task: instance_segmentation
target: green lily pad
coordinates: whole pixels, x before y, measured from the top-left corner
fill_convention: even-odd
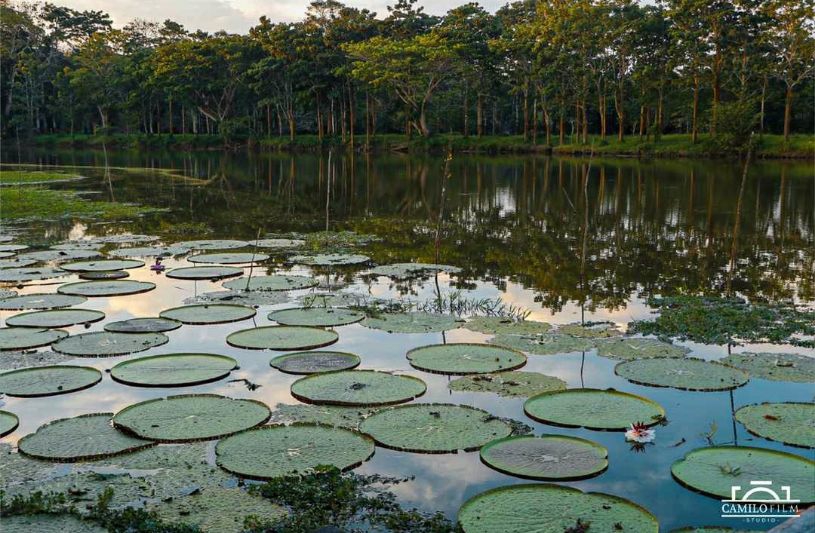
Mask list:
[[[339,427],[356,430],[365,418],[376,412],[375,408],[356,407],[325,405],[301,404],[293,405],[289,404],[278,404],[272,414],[269,423],[278,424],[309,423]]]
[[[570,335],[575,337],[586,338],[606,338],[619,336],[623,334],[621,330],[617,328],[616,324],[604,322],[589,325],[575,324],[568,324],[559,326],[557,330],[558,333]]]
[[[74,358],[51,351],[40,351],[24,350],[22,351],[9,351],[3,352],[0,358],[0,371],[14,370],[18,369],[56,365],[71,361]]]
[[[95,250],[74,249],[68,250],[45,250],[33,252],[27,252],[17,256],[19,259],[32,260],[39,262],[47,262],[56,261],[56,262],[81,260],[101,257],[101,253]]]
[[[305,245],[305,241],[300,239],[270,238],[268,239],[261,239],[255,242],[250,242],[251,245],[262,248],[293,248]]]
[[[727,390],[739,387],[747,383],[749,377],[746,372],[726,365],[694,358],[653,358],[649,359],[636,359],[622,362],[616,365],[615,370],[616,374],[634,383],[651,386],[662,387],[670,387],[683,390],[704,391],[714,391]]]
[[[35,310],[63,308],[81,304],[88,300],[84,297],[72,295],[52,294],[40,294],[38,293],[6,297],[0,300],[0,310],[20,310],[31,309]]]
[[[503,473],[529,479],[566,481],[582,479],[597,476],[608,468],[608,450],[600,444],[584,439],[559,435],[545,435],[540,437],[528,436],[509,437],[493,441],[482,447],[480,454],[481,460],[490,467]]]
[[[264,261],[270,258],[268,255],[260,253],[239,253],[234,253],[206,254],[194,255],[187,258],[191,263],[214,264],[241,264]]]
[[[237,362],[233,359],[222,355],[198,353],[174,353],[140,358],[121,362],[111,369],[111,377],[115,380],[129,385],[151,387],[188,386],[200,384],[218,380],[226,376],[237,367]]]
[[[86,389],[100,382],[103,374],[95,368],[79,366],[59,365],[15,370],[0,374],[0,393],[18,397],[38,397],[64,394]]]
[[[310,293],[298,298],[304,307],[312,308],[313,307],[361,307],[371,300],[365,295],[350,293]]]
[[[69,273],[58,268],[48,267],[27,267],[25,268],[9,268],[0,270],[0,282],[7,282],[11,283],[45,280],[69,275]]]
[[[549,484],[523,484],[490,489],[467,500],[459,510],[458,521],[465,533],[531,532],[542,533],[562,533],[566,531],[594,531],[602,532],[625,531],[641,533],[657,533],[659,529],[658,521],[652,514],[635,503],[616,496],[600,493],[588,493],[574,488]]]
[[[491,374],[483,374],[472,376],[465,376],[452,381],[447,385],[451,390],[459,392],[492,392],[501,396],[514,397],[528,397],[540,393],[566,389],[566,382],[558,378],[535,372],[510,371]]]
[[[594,340],[574,337],[569,335],[553,334],[521,335],[500,334],[489,340],[489,343],[514,349],[523,352],[538,355],[552,355],[587,351],[594,348]]]
[[[531,418],[540,422],[567,427],[582,427],[601,430],[626,430],[632,423],[641,422],[650,425],[660,422],[665,416],[665,411],[659,404],[647,398],[610,389],[606,390],[582,388],[543,393],[529,398],[524,405],[524,411]]]
[[[19,420],[17,416],[7,411],[0,410],[0,437],[6,436],[11,433],[17,428],[19,424]]]
[[[66,250],[70,251],[75,250],[98,250],[104,247],[105,243],[90,241],[74,240],[76,241],[68,241],[56,245],[52,245],[50,248],[54,250]]]
[[[454,316],[421,312],[397,313],[382,313],[373,316],[369,316],[361,322],[362,325],[371,328],[386,331],[390,333],[423,333],[440,332],[457,328],[462,324]]]
[[[164,442],[180,442],[216,439],[262,424],[267,421],[270,415],[270,409],[264,404],[254,400],[236,399],[210,394],[172,396],[150,400],[132,405],[121,410],[113,418],[114,426],[143,438]]]
[[[311,266],[347,266],[360,264],[369,262],[370,258],[367,255],[357,254],[327,253],[329,254],[303,255],[296,255],[289,258],[289,262]]]
[[[151,291],[155,288],[155,284],[151,282],[147,282],[130,280],[116,280],[112,281],[88,281],[71,283],[60,286],[57,290],[60,294],[75,295],[90,297],[102,297],[137,294]]]
[[[0,252],[15,252],[27,249],[28,247],[27,245],[13,244],[0,244]]]
[[[306,351],[278,356],[270,361],[271,366],[283,372],[293,374],[311,374],[349,370],[359,366],[361,360],[357,355],[343,352],[325,351]]]
[[[96,322],[104,319],[105,315],[102,311],[84,309],[56,309],[21,313],[8,318],[5,323],[9,326],[18,327],[45,328],[57,328],[70,326],[80,324],[87,324]]]
[[[145,263],[142,261],[126,259],[120,260],[103,260],[66,263],[60,265],[61,269],[71,272],[85,272],[92,271],[96,272],[103,271],[112,271],[139,268],[144,266]]]
[[[229,345],[241,348],[251,349],[292,350],[305,350],[323,347],[337,342],[339,335],[335,332],[318,328],[298,326],[267,326],[263,327],[253,328],[238,331],[229,335],[226,340]]]
[[[160,236],[137,234],[118,234],[114,235],[110,235],[95,237],[91,240],[94,242],[100,242],[108,244],[136,244],[152,242],[160,240]]]
[[[5,259],[14,257],[16,254],[13,252],[4,251],[0,251],[0,259]]]
[[[141,318],[134,318],[120,321],[110,322],[104,326],[104,331],[126,333],[157,333],[175,330],[181,327],[182,323],[177,321],[166,318],[154,317],[145,317]]]
[[[301,289],[313,287],[319,284],[319,281],[311,277],[294,275],[273,275],[269,276],[255,276],[251,278],[243,277],[223,283],[224,288],[236,291],[284,291]]]
[[[24,436],[18,443],[19,451],[27,456],[49,461],[64,462],[86,461],[131,452],[154,445],[151,441],[131,436],[115,429],[111,424],[111,413],[97,413],[56,420],[40,427],[34,433]]]
[[[374,275],[391,277],[397,279],[404,279],[433,274],[437,272],[443,272],[451,274],[455,274],[461,272],[461,268],[451,265],[427,263],[393,263],[395,264],[380,265],[371,269],[369,273]]]
[[[460,375],[469,374],[481,374],[516,369],[525,365],[527,360],[525,355],[518,351],[498,346],[470,343],[452,343],[425,346],[416,348],[407,352],[407,357],[412,367],[434,373]]]
[[[453,453],[460,450],[469,451],[476,450],[491,441],[509,436],[512,430],[509,424],[480,409],[462,405],[442,404],[413,404],[382,410],[365,419],[360,425],[360,430],[369,435],[380,445],[397,450],[424,453]]]
[[[238,240],[223,239],[221,240],[201,240],[185,241],[173,244],[172,246],[185,248],[193,250],[221,250],[241,248],[249,246],[250,242]]]
[[[599,340],[597,342],[598,355],[615,359],[626,361],[651,358],[680,358],[685,357],[690,350],[684,347],[663,342],[655,339],[643,338],[608,338]]]
[[[794,446],[815,448],[815,403],[763,403],[744,406],[736,411],[735,418],[752,434],[771,440]]]
[[[745,352],[737,354],[731,354],[721,360],[722,363],[747,371],[751,377],[776,381],[784,381],[806,383],[815,383],[815,358],[808,356],[790,353],[755,353]]]
[[[160,317],[180,322],[180,323],[197,325],[227,323],[249,319],[255,316],[257,312],[253,308],[241,305],[223,304],[200,304],[196,305],[183,306],[165,310],[160,313]]]
[[[210,303],[226,303],[246,306],[257,307],[265,305],[275,305],[285,303],[290,300],[286,292],[260,291],[238,291],[226,290],[224,291],[216,291],[204,293],[188,299],[184,300],[184,304]]]
[[[239,276],[244,273],[242,268],[223,266],[205,266],[203,267],[188,267],[178,268],[171,270],[166,274],[168,278],[191,280],[218,280],[231,277]]]
[[[772,480],[776,487],[790,486],[790,498],[799,500],[804,506],[815,501],[815,462],[804,457],[780,451],[753,447],[733,446],[712,446],[691,451],[683,458],[672,464],[671,471],[674,477],[682,484],[701,493],[719,498],[731,498],[733,485],[742,486],[742,495],[750,489],[750,481],[759,480]],[[755,497],[760,498],[768,495],[760,492]]]
[[[109,251],[108,255],[112,257],[161,257],[182,255],[190,251],[190,248],[176,245],[170,246],[156,246],[138,247],[122,248]]]
[[[129,354],[144,351],[167,343],[169,339],[163,333],[121,333],[104,331],[106,332],[97,332],[85,333],[64,338],[53,344],[52,349],[59,353],[81,357],[106,357]]]
[[[336,326],[340,326],[359,322],[365,318],[365,313],[360,311],[349,309],[330,307],[313,307],[311,308],[302,308],[284,309],[272,312],[268,316],[269,320],[274,321],[282,325],[327,327]]]
[[[9,327],[7,328],[0,328],[0,350],[15,350],[30,349],[50,345],[60,339],[67,337],[68,333],[64,331],[60,330],[37,328],[29,328]]]
[[[3,518],[3,533],[29,533],[33,532],[42,533],[104,533],[108,530],[94,523],[66,514],[35,514],[31,515],[22,515],[8,516]]]
[[[220,441],[216,446],[216,461],[219,466],[241,477],[253,479],[272,479],[288,475],[312,473],[319,466],[330,465],[345,471],[358,466],[372,456],[375,450],[374,442],[366,436],[343,428],[305,424],[267,426],[238,433]]]
[[[29,267],[38,263],[38,261],[31,259],[22,259],[15,257],[12,258],[0,259],[0,269],[19,268],[24,268]]]
[[[421,380],[412,376],[394,375],[389,373],[370,370],[353,370],[318,374],[302,378],[292,384],[290,393],[297,399],[308,403],[353,406],[375,406],[395,404],[409,401],[418,397],[426,392],[426,384]]]
[[[546,333],[552,328],[549,323],[527,320],[516,321],[510,318],[489,316],[481,316],[479,317],[473,317],[463,324],[463,327],[470,330],[487,334],[506,334],[517,335]]]
[[[129,273],[121,270],[115,271],[96,271],[80,272],[78,275],[79,278],[85,280],[117,280],[127,278],[129,277]]]

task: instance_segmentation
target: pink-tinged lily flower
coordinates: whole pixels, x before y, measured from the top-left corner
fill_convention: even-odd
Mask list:
[[[638,443],[652,443],[655,439],[655,430],[649,429],[647,425],[641,422],[634,422],[625,434],[626,440]]]

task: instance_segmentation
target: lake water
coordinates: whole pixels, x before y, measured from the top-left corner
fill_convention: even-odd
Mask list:
[[[53,186],[79,189],[96,198],[168,209],[138,221],[121,223],[33,222],[17,241],[55,242],[70,238],[121,232],[169,235],[168,241],[201,238],[253,239],[259,234],[342,229],[376,235],[383,239],[360,249],[378,264],[408,261],[435,262],[434,238],[440,211],[443,217],[439,262],[463,267],[463,277],[439,276],[439,288],[444,295],[460,289],[469,298],[497,298],[530,312],[529,318],[555,324],[607,320],[621,325],[653,315],[645,301],[649,296],[682,293],[726,294],[815,304],[815,180],[810,162],[758,161],[743,182],[738,162],[716,161],[597,159],[457,155],[449,164],[450,179],[444,180],[444,157],[354,154],[159,153],[46,150],[16,153],[5,151],[4,161],[74,166],[89,180]],[[609,448],[609,468],[601,476],[565,485],[623,496],[656,514],[664,532],[680,526],[725,524],[718,500],[692,492],[671,478],[670,464],[707,441],[700,435],[717,423],[714,441],[785,450],[812,458],[814,453],[752,436],[731,417],[740,406],[763,401],[813,401],[812,385],[754,380],[731,392],[691,392],[635,385],[613,374],[614,361],[589,352],[550,356],[531,355],[525,368],[564,379],[570,387],[613,388],[649,397],[665,407],[669,424],[657,427],[657,443],[637,453],[620,433],[561,428],[534,422],[523,414],[523,401],[490,394],[449,392],[448,377],[414,370],[404,356],[410,348],[442,342],[480,342],[490,337],[463,329],[435,334],[391,334],[354,324],[336,328],[340,339],[331,349],[359,354],[363,368],[397,371],[424,379],[429,391],[419,401],[467,404],[532,425],[536,434],[565,434],[591,439]],[[269,324],[268,310],[293,306],[303,291],[292,291],[290,303],[260,308],[256,319],[217,326],[184,326],[168,333],[170,343],[132,356],[82,359],[80,363],[106,370],[125,359],[170,352],[216,352],[236,358],[241,366],[229,379],[244,378],[262,386],[253,391],[225,380],[193,387],[158,389],[133,388],[105,378],[99,385],[81,392],[39,399],[6,398],[4,408],[20,416],[20,428],[2,441],[13,443],[49,420],[96,412],[113,412],[145,399],[192,392],[258,399],[271,406],[295,402],[288,389],[297,378],[269,368],[275,352],[235,349],[224,342],[231,331]],[[452,518],[464,500],[491,487],[527,482],[495,471],[481,463],[477,452],[429,456],[379,448],[357,472],[416,477],[394,489],[406,505],[442,511]],[[107,321],[154,315],[197,294],[219,289],[221,282],[173,280],[143,268],[130,271],[130,279],[155,282],[157,289],[140,295],[90,299],[80,307],[105,311],[105,321],[91,325],[86,331],[99,331]],[[343,291],[419,302],[435,297],[436,282],[396,283],[386,278],[362,279],[353,268],[319,276]],[[715,360],[727,354],[727,347],[685,343],[696,356]],[[815,356],[815,350],[772,345],[734,346],[731,351],[792,351]],[[308,267],[288,267],[279,255],[266,265],[272,270],[310,274]],[[54,291],[56,285],[23,288],[20,293]],[[168,268],[191,265],[184,257],[166,261]],[[766,529],[773,524],[728,524],[746,529]],[[175,169],[175,175],[155,169]],[[0,312],[3,320],[15,313]]]

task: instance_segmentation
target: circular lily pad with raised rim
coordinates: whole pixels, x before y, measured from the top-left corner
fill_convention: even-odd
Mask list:
[[[540,422],[568,427],[582,427],[601,430],[624,430],[629,428],[632,423],[641,422],[647,425],[656,424],[664,418],[666,412],[659,404],[647,398],[619,391],[581,388],[544,393],[529,398],[524,405],[524,411],[529,417]]]
[[[0,269],[19,268],[24,268],[29,267],[38,263],[38,261],[31,259],[20,259],[15,257],[11,257],[13,258],[0,259]]]
[[[30,368],[26,368],[0,374],[0,393],[18,397],[38,397],[64,394],[89,388],[101,381],[102,373],[95,368],[79,366],[59,365]]]
[[[105,331],[85,333],[64,338],[53,344],[52,349],[59,353],[81,357],[106,357],[129,354],[144,351],[167,343],[169,339],[163,333],[122,333]]]
[[[218,380],[226,376],[237,367],[237,362],[229,357],[215,354],[193,353],[177,353],[145,357],[122,362],[111,368],[111,377],[115,380],[129,385],[151,387],[189,386]]]
[[[267,254],[246,252],[242,253],[235,252],[235,253],[202,254],[198,255],[194,255],[187,258],[191,263],[212,264],[242,264],[265,261],[270,258]]]
[[[63,308],[81,304],[88,300],[82,296],[55,294],[27,294],[25,295],[11,296],[0,300],[0,310],[17,310],[32,309],[37,310]]]
[[[527,353],[538,355],[553,355],[587,351],[594,348],[594,343],[591,339],[579,338],[567,335],[547,333],[543,334],[525,335],[499,334],[488,341],[489,343],[514,349]]]
[[[512,371],[490,374],[482,374],[471,376],[465,376],[452,381],[447,385],[451,390],[459,392],[490,392],[509,397],[527,397],[546,392],[566,389],[566,382],[558,378],[535,372]]]
[[[650,386],[661,387],[669,387],[683,390],[704,391],[716,391],[734,389],[747,383],[749,377],[747,373],[738,369],[718,363],[692,358],[653,358],[624,361],[616,365],[615,370],[616,374],[634,383]]]
[[[221,440],[216,446],[216,461],[219,466],[241,477],[256,479],[272,479],[288,475],[312,473],[318,466],[330,465],[344,471],[358,466],[372,456],[375,450],[374,442],[367,436],[342,428],[308,424],[266,426],[241,432]]]
[[[28,267],[24,268],[12,268],[0,269],[0,282],[23,282],[45,280],[69,275],[69,273],[58,268],[48,267]]]
[[[374,412],[376,412],[376,408],[305,404],[304,404],[278,404],[269,421],[274,424],[286,424],[305,423],[325,425],[357,430],[361,421]]]
[[[118,260],[103,260],[66,263],[60,265],[61,269],[71,272],[89,272],[112,271],[139,268],[145,266],[143,261],[124,259]]]
[[[11,433],[17,428],[19,424],[19,420],[17,416],[7,411],[0,410],[0,437],[6,436]]]
[[[155,283],[131,280],[114,280],[112,281],[88,281],[71,283],[60,286],[57,290],[60,294],[75,295],[90,297],[101,297],[127,295],[137,294],[151,291],[156,287]]]
[[[249,246],[250,242],[239,240],[223,239],[217,240],[201,240],[185,241],[173,244],[170,246],[186,248],[193,250],[221,250],[241,248]]]
[[[764,403],[744,406],[736,411],[735,418],[752,434],[771,440],[794,446],[815,448],[815,403]]]
[[[78,275],[79,278],[85,280],[116,280],[128,278],[130,273],[120,270],[115,271],[96,271],[80,272]]]
[[[122,248],[110,251],[108,255],[112,257],[153,257],[170,256],[183,255],[191,250],[188,248],[175,245],[173,246],[156,246],[140,247]]]
[[[397,279],[404,279],[414,277],[419,277],[425,275],[431,275],[437,272],[442,272],[452,274],[461,272],[461,268],[450,265],[426,263],[393,263],[395,264],[382,265],[376,266],[368,272],[374,275],[385,276]]]
[[[104,331],[126,333],[156,333],[170,331],[180,328],[183,323],[171,319],[158,317],[143,317],[141,318],[133,318],[120,321],[110,322],[104,326]]]
[[[460,450],[469,451],[476,450],[491,441],[509,436],[512,430],[509,424],[480,409],[462,405],[444,404],[412,404],[382,410],[365,419],[360,425],[360,430],[369,435],[380,445],[397,450],[424,453],[453,453]]]
[[[136,244],[152,242],[160,240],[160,236],[137,234],[119,234],[115,235],[110,235],[95,237],[91,240],[108,244]]]
[[[584,325],[579,323],[562,325],[557,328],[558,333],[570,335],[575,337],[586,338],[604,338],[620,336],[624,333],[618,328],[616,324],[608,322],[599,322],[597,323]]]
[[[656,339],[642,338],[606,338],[597,341],[598,355],[615,359],[626,361],[651,358],[680,358],[685,357],[690,350],[688,348],[672,344],[666,343]]]
[[[268,315],[269,320],[274,321],[282,325],[301,326],[329,327],[346,325],[358,322],[365,318],[365,312],[355,310],[335,307],[313,307],[309,308],[301,308],[285,309],[274,311]]]
[[[172,396],[145,401],[122,409],[113,418],[114,425],[140,437],[163,442],[181,442],[213,439],[223,437],[262,424],[268,420],[271,412],[266,405],[255,400],[235,399],[217,395],[202,394]]]
[[[267,239],[261,239],[255,242],[249,243],[253,246],[264,248],[292,248],[305,245],[305,241],[298,239],[272,238]]]
[[[160,313],[160,317],[173,320],[185,324],[190,324],[194,325],[228,323],[249,319],[256,315],[256,310],[250,307],[241,305],[223,304],[199,304],[173,308],[165,310]]]
[[[310,327],[300,326],[264,326],[266,327],[252,328],[238,331],[229,335],[226,340],[229,345],[241,348],[252,349],[267,349],[284,351],[289,350],[305,350],[318,348],[335,343],[338,339],[338,334],[333,331]]]
[[[291,387],[291,394],[297,399],[308,403],[351,406],[371,406],[388,405],[406,402],[421,396],[426,390],[426,384],[421,380],[412,376],[398,375],[372,370],[349,370],[311,375],[294,382]]]
[[[28,247],[27,245],[13,244],[0,244],[0,252],[16,252],[27,249]]]
[[[789,353],[754,353],[747,352],[736,354],[730,354],[719,362],[747,371],[751,377],[776,381],[784,381],[806,383],[815,382],[815,357]]]
[[[358,254],[351,254],[331,253],[329,254],[303,255],[296,255],[289,258],[290,263],[302,264],[310,266],[347,266],[360,264],[370,262],[369,256]]]
[[[57,328],[70,326],[80,324],[87,324],[96,322],[104,319],[105,315],[102,311],[83,309],[55,309],[53,310],[47,310],[21,313],[8,318],[5,323],[9,326],[18,327],[47,328]]]
[[[50,345],[60,339],[67,337],[68,333],[62,330],[58,330],[39,328],[7,327],[9,328],[0,328],[0,350],[19,350],[36,348]]]
[[[312,374],[348,370],[358,367],[361,361],[357,355],[343,352],[325,351],[307,351],[281,355],[269,361],[271,366],[283,372],[293,374]]]
[[[101,257],[101,253],[95,250],[73,249],[68,250],[45,250],[33,252],[29,252],[18,255],[18,259],[32,260],[40,262],[49,262],[54,261],[58,262],[67,261],[73,261]]]
[[[16,256],[15,252],[7,251],[0,251],[0,259],[6,259]]]
[[[272,275],[270,276],[253,276],[252,278],[244,277],[228,281],[222,284],[224,288],[236,291],[282,291],[302,289],[313,287],[319,284],[319,281],[311,277],[295,275]]]
[[[544,533],[562,533],[566,531],[579,531],[655,533],[659,531],[658,521],[650,512],[631,501],[609,494],[584,492],[575,488],[549,484],[523,484],[495,488],[481,493],[467,500],[458,511],[458,522],[465,533],[527,532]]]
[[[242,268],[226,266],[205,266],[201,267],[184,267],[171,270],[166,274],[169,278],[189,280],[218,280],[231,277],[239,276],[244,273]]]
[[[595,442],[579,438],[559,435],[544,435],[540,437],[525,435],[526,436],[509,437],[493,441],[485,445],[480,452],[481,460],[490,467],[503,473],[527,479],[568,481],[593,477],[605,471],[608,466],[608,450],[603,446]]]
[[[32,532],[41,533],[104,533],[108,530],[90,521],[81,519],[70,515],[46,514],[32,514],[28,515],[16,515],[3,518],[3,533],[28,533]]]
[[[24,436],[18,443],[19,451],[28,456],[48,461],[65,462],[87,461],[135,451],[154,445],[154,442],[128,435],[114,428],[111,424],[111,413],[97,413],[56,420],[39,427],[34,433]]]
[[[396,313],[387,313],[383,312],[373,316],[369,316],[361,322],[362,325],[371,328],[386,331],[390,333],[423,333],[440,332],[457,328],[462,324],[453,316],[420,312]]]
[[[49,247],[53,250],[98,250],[104,247],[105,243],[90,241],[75,240],[77,241],[68,241]]]
[[[552,328],[549,323],[527,320],[514,320],[510,318],[487,316],[469,318],[467,322],[463,324],[463,327],[472,331],[488,334],[511,334],[516,335],[546,333]]]
[[[407,352],[407,358],[412,366],[421,370],[435,373],[459,375],[472,374],[481,374],[516,369],[526,364],[526,356],[518,351],[498,346],[484,344],[466,343],[452,343],[448,344],[437,344],[415,348]]]
[[[184,304],[190,304],[205,303],[212,304],[216,303],[235,304],[256,307],[267,305],[275,305],[285,303],[289,301],[288,295],[284,292],[262,291],[239,291],[225,290],[204,293],[184,300]]]
[[[775,487],[790,486],[790,498],[799,500],[803,506],[815,502],[815,462],[804,457],[780,451],[761,448],[737,446],[712,446],[691,451],[683,458],[672,464],[671,471],[674,477],[682,484],[701,493],[719,498],[731,498],[733,485],[742,485],[741,499],[751,488],[749,482],[753,480],[772,480]],[[752,494],[754,499],[773,499],[773,496],[760,489]]]

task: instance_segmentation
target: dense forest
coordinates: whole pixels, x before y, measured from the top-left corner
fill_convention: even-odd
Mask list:
[[[529,141],[562,144],[566,135],[586,142],[589,135],[618,138],[687,132],[695,143],[699,135],[740,135],[748,131],[812,133],[815,60],[815,0],[659,0],[655,5],[628,0],[526,0],[508,4],[492,14],[474,2],[461,5],[440,17],[427,14],[411,0],[399,0],[382,15],[329,0],[312,1],[302,21],[278,23],[264,17],[245,35],[191,31],[170,19],[160,23],[137,19],[117,29],[102,11],[79,11],[46,3],[33,4],[0,0],[0,99],[3,137],[27,138],[42,133],[207,133],[239,138],[288,137],[309,133],[353,143],[362,136],[391,132],[428,136],[438,131],[474,135],[522,134]]]

